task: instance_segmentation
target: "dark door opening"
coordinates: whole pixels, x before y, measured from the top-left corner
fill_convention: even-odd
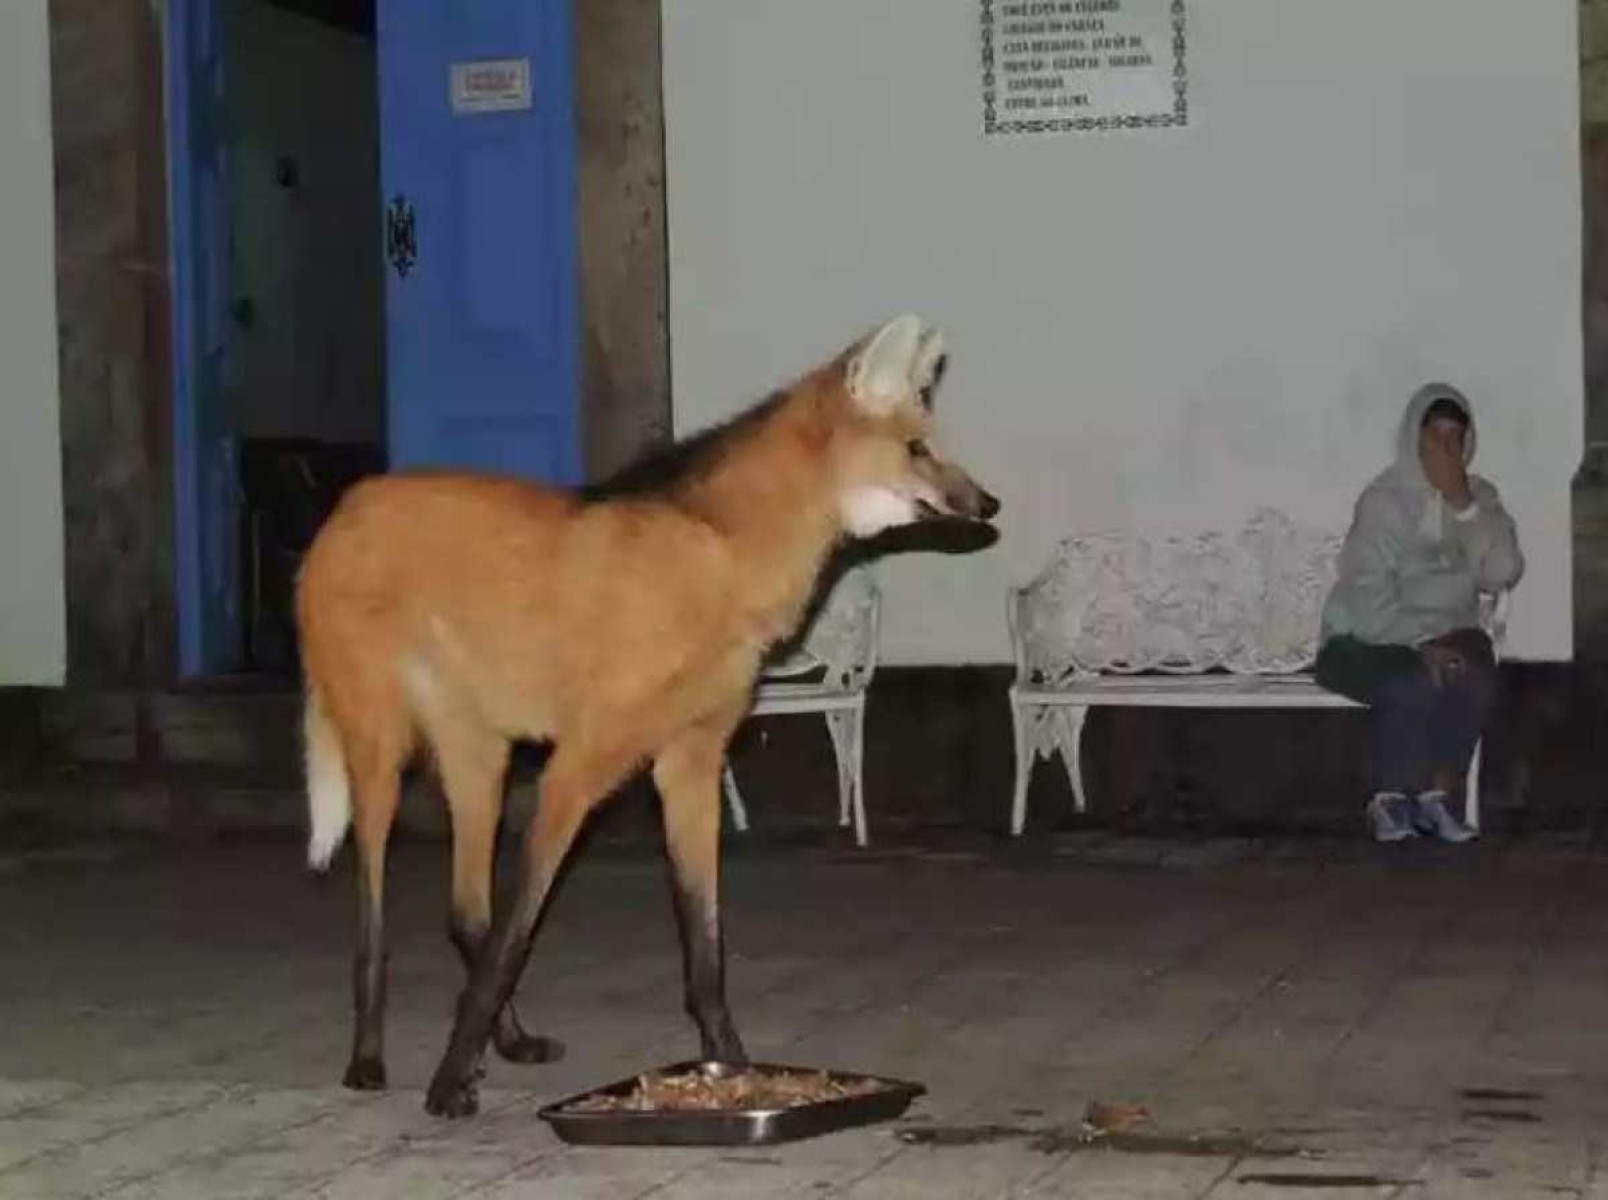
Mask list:
[[[380,470],[443,467],[497,471],[558,484],[581,481],[572,20],[568,2],[492,0],[447,4],[330,0],[168,0],[167,21],[174,303],[174,464],[181,675],[189,678],[290,680],[298,668],[292,607],[295,570],[314,534],[345,488]]]
[[[373,4],[309,0],[225,0],[232,266],[233,421],[239,452],[241,669],[252,674],[289,675],[296,669],[292,600],[295,568],[318,526],[350,482],[385,467],[384,303],[380,246],[379,137]]]

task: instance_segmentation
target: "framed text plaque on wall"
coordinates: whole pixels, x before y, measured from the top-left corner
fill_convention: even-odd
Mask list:
[[[1104,132],[1180,127],[1188,124],[1187,20],[1186,0],[979,0],[984,131],[991,135]]]

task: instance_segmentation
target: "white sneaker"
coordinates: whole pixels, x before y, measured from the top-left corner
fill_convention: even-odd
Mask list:
[[[1445,806],[1445,793],[1437,791],[1420,794],[1415,800],[1412,822],[1416,829],[1450,843],[1464,843],[1478,836],[1477,831],[1470,828],[1451,814]]]
[[[1406,796],[1398,793],[1381,793],[1374,796],[1367,808],[1367,817],[1374,841],[1382,843],[1393,843],[1418,836],[1412,804]]]

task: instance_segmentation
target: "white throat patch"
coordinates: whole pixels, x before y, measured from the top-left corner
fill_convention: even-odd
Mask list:
[[[913,523],[918,517],[916,504],[912,499],[884,487],[870,486],[857,489],[844,497],[841,507],[844,523],[849,532],[857,537],[870,537],[885,529]]]

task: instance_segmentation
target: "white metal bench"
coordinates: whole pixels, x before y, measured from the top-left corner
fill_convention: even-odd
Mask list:
[[[1016,750],[1010,832],[1016,837],[1024,830],[1029,777],[1038,758],[1061,754],[1079,814],[1088,811],[1080,760],[1081,735],[1089,709],[1101,706],[1228,708],[1357,708],[1355,702],[1319,687],[1309,671],[1317,653],[1322,605],[1333,580],[1343,534],[1299,526],[1282,513],[1264,508],[1255,512],[1237,534],[1206,533],[1151,541],[1132,533],[1110,532],[1066,538],[1034,580],[1008,594],[1008,615],[1017,675],[1009,693]],[[1485,598],[1481,620],[1499,655],[1506,627],[1509,594]],[[1464,820],[1478,829],[1480,747],[1477,743],[1467,775]]]
[[[856,841],[862,847],[869,843],[863,793],[862,748],[866,693],[876,669],[880,626],[880,593],[871,565],[863,564],[848,569],[837,581],[792,654],[765,667],[749,716],[759,716],[819,712],[824,716],[833,745],[837,769],[840,826],[853,824]],[[747,831],[748,815],[728,760],[723,775],[723,788],[736,829]]]

